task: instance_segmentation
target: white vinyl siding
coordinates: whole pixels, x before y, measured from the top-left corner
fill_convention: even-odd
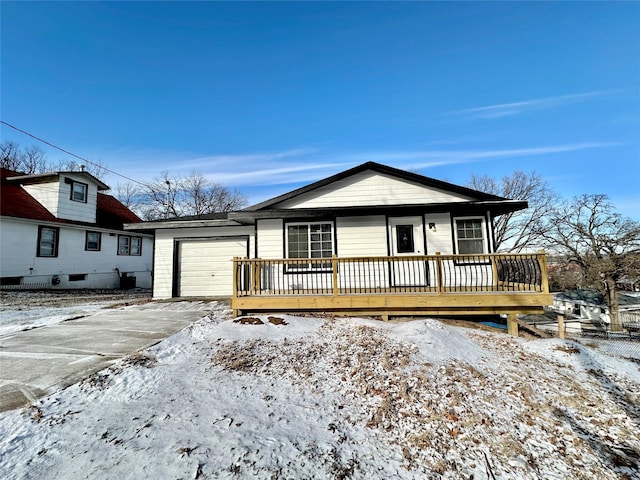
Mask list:
[[[340,217],[336,219],[336,241],[339,256],[344,257],[373,256],[384,256],[388,255],[387,242],[387,229],[385,216],[378,216],[354,217]]]
[[[257,258],[271,258],[277,259],[285,257],[283,239],[284,235],[283,230],[283,219],[262,219],[257,221],[256,226],[256,231],[258,247],[257,254]]]
[[[439,252],[443,254],[453,254],[454,251],[452,241],[451,217],[449,213],[437,213],[433,214],[426,214],[424,217],[424,222],[426,234],[427,244],[426,248],[429,255],[433,255]],[[430,224],[434,225],[430,228]]]
[[[33,197],[44,207],[55,216],[58,217],[59,206],[60,184],[57,179],[54,181],[43,183],[23,185],[22,187],[27,193]]]
[[[460,195],[370,171],[365,171],[347,178],[278,204],[278,208],[310,208],[391,205],[460,202],[472,200],[470,197]]]
[[[58,275],[62,282],[54,288],[119,288],[119,273],[126,273],[136,277],[136,287],[151,288],[151,278],[153,243],[153,237],[149,235],[139,235],[142,239],[142,256],[117,256],[117,245],[118,231],[104,229],[94,230],[101,234],[101,251],[85,251],[87,227],[59,224],[45,224],[27,220],[2,217],[0,260],[0,277],[23,277],[23,284],[45,284],[51,287],[51,276]],[[55,257],[37,257],[38,243],[38,226],[59,228],[58,255]],[[68,282],[68,274],[87,274],[84,282]]]

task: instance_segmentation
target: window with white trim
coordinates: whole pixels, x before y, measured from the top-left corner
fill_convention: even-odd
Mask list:
[[[458,254],[480,254],[487,253],[484,222],[483,217],[474,217],[472,218],[459,218],[455,219],[455,235]]]
[[[82,183],[83,182],[71,181],[71,191],[70,200],[74,201],[86,203],[87,201],[88,184]]]
[[[142,238],[138,237],[123,235],[118,235],[118,255],[122,255],[141,256],[141,250]]]
[[[314,222],[310,223],[293,223],[287,224],[286,233],[286,258],[331,258],[334,252],[333,247],[333,224],[329,222]],[[290,264],[288,268],[297,270],[304,269],[309,269],[330,268],[330,263],[323,262],[321,263],[313,262],[315,263]]]

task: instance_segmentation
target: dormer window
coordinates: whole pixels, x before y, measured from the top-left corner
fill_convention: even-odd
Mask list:
[[[75,181],[71,181],[71,194],[70,199],[73,201],[87,203],[87,198],[88,186],[87,184]]]

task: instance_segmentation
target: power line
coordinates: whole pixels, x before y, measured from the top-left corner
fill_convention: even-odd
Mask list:
[[[107,172],[143,186],[146,187],[150,187],[147,184],[118,173],[92,161],[75,154],[64,149],[15,126],[10,124],[4,120],[0,120],[0,124],[1,123],[36,140],[41,142],[54,148],[66,154],[76,158],[82,161],[93,165]]]

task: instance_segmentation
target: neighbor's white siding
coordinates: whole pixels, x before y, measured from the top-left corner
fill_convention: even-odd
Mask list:
[[[473,198],[433,188],[370,171],[365,171],[308,193],[278,204],[278,208],[309,208],[367,206],[383,205],[422,204],[469,201]]]
[[[22,185],[22,188],[34,198],[50,212],[55,216],[58,217],[58,205],[60,186],[59,181],[55,180],[50,182],[26,185]]]
[[[51,285],[51,277],[56,274],[61,282],[52,288],[118,288],[120,284],[119,274],[125,273],[136,277],[136,287],[151,288],[151,276],[153,245],[152,236],[127,233],[129,235],[142,237],[142,254],[138,256],[117,256],[117,238],[124,232],[88,227],[70,226],[56,223],[38,222],[2,217],[0,229],[0,277],[22,277],[22,284],[42,284]],[[37,257],[38,226],[59,227],[58,252],[57,257]],[[101,232],[101,251],[85,251],[86,230]],[[84,280],[70,281],[68,275],[87,275]]]
[[[253,256],[255,246],[254,241],[255,237],[253,226],[235,226],[231,227],[204,227],[169,229],[162,229],[156,230],[154,266],[153,297],[157,299],[171,298],[173,294],[174,276],[174,255],[175,241],[181,239],[194,239],[212,237],[235,236],[249,236],[249,255]],[[217,292],[210,292],[211,296],[225,295]]]
[[[96,223],[96,210],[98,189],[95,183],[88,181],[86,177],[70,173],[66,173],[56,178],[51,181],[42,183],[23,185],[24,189],[56,217],[62,219],[92,223]],[[88,185],[87,202],[80,202],[71,200],[71,184],[64,182],[66,178]]]
[[[58,213],[58,218],[92,223],[96,223],[97,199],[98,189],[96,184],[87,182],[86,177],[78,176],[71,174],[65,174],[60,176],[59,202]],[[65,177],[88,185],[87,202],[85,203],[71,200],[71,184],[64,182]]]

